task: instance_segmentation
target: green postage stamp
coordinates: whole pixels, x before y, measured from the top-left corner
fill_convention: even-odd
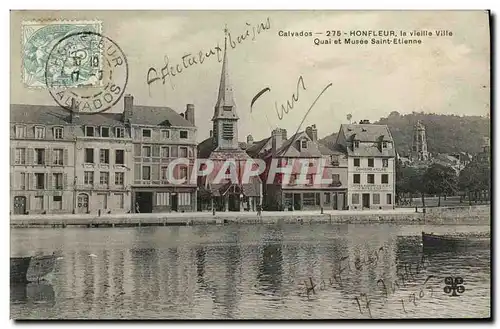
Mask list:
[[[53,72],[47,62],[50,53],[58,43],[62,39],[70,35],[83,32],[90,32],[101,33],[102,27],[102,23],[98,21],[31,21],[22,23],[22,78],[25,86],[31,88],[46,88],[46,69],[51,75],[64,74],[68,74],[68,72]],[[101,82],[97,77],[100,68],[93,65],[91,56],[80,56],[77,63],[79,76],[78,83],[86,85],[94,85]],[[77,53],[80,47],[77,43],[65,51]],[[76,85],[71,85],[71,80],[67,80],[61,87],[76,87]],[[64,66],[70,70],[71,63]],[[72,72],[69,72],[70,77]]]

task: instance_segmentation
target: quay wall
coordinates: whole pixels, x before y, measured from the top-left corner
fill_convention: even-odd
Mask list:
[[[333,211],[322,213],[316,212],[264,212],[258,217],[256,213],[240,212],[215,213],[215,217],[212,213],[164,213],[142,214],[108,214],[99,216],[93,215],[27,215],[11,216],[10,221],[11,227],[21,228],[32,227],[66,227],[70,226],[87,227],[123,227],[146,226],[171,226],[221,224],[274,224],[293,223],[297,224],[332,223],[346,224],[363,223],[425,224],[451,224],[488,225],[490,221],[490,205],[481,206],[427,208],[425,214],[420,208],[416,213],[414,208],[398,208],[393,210],[361,211]]]

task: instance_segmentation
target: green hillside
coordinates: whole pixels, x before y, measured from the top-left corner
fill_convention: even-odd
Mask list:
[[[407,154],[411,148],[413,127],[419,119],[426,127],[428,150],[432,153],[450,153],[464,151],[464,152],[475,153],[481,151],[481,146],[483,142],[483,137],[490,137],[490,119],[486,117],[431,114],[414,112],[410,114],[401,115],[394,110],[388,117],[379,119],[375,124],[387,124],[391,130],[397,149],[400,154]],[[335,142],[337,131],[321,140],[327,145],[331,145]]]

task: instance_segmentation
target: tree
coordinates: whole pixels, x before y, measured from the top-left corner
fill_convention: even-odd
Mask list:
[[[423,176],[422,180],[425,187],[427,193],[434,194],[438,194],[438,206],[440,206],[441,197],[444,193],[446,195],[454,194],[457,190],[457,176],[455,170],[452,168],[435,163],[428,167]]]
[[[411,167],[403,167],[400,161],[396,161],[396,195],[399,201],[401,197],[408,193],[409,194],[420,193],[421,188],[419,187],[421,179],[422,173],[418,169]]]
[[[475,200],[477,200],[477,194],[481,195],[481,192],[486,191],[490,194],[491,184],[491,178],[490,176],[491,172],[490,163],[486,161],[479,161],[476,159],[468,164],[460,173],[458,180],[458,185],[460,189],[468,194],[469,198],[469,205],[471,202],[471,195],[473,192]]]

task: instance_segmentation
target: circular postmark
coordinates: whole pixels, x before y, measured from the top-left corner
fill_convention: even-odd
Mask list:
[[[121,49],[113,40],[96,32],[86,31],[69,34],[59,40],[51,50],[47,59],[45,70],[45,82],[52,97],[60,106],[70,111],[76,111],[82,114],[93,114],[102,112],[109,109],[118,102],[124,93],[128,80],[128,63],[126,57]]]

